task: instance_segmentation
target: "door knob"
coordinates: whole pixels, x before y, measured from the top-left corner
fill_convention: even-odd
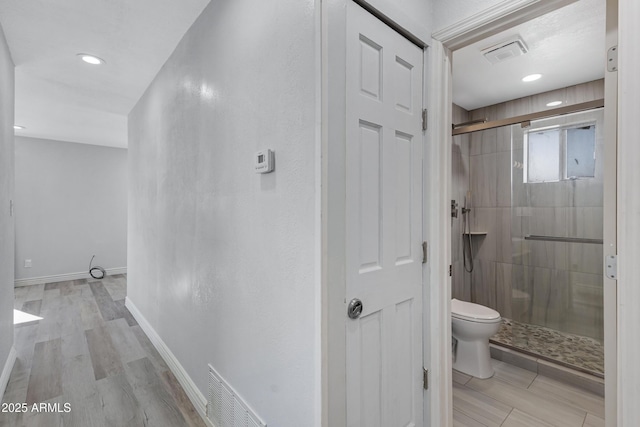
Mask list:
[[[352,319],[357,319],[361,314],[363,310],[363,305],[362,301],[356,298],[354,298],[349,302],[348,309],[348,317]]]

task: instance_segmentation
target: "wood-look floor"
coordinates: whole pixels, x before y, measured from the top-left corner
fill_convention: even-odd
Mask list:
[[[506,363],[493,360],[495,374],[492,378],[484,380],[474,378],[453,370],[453,409],[454,427],[490,427],[494,426],[511,427],[604,427],[604,399],[596,395]]]
[[[14,344],[18,355],[3,401],[9,403],[48,403],[71,404],[71,411],[67,413],[0,413],[0,427],[27,427],[158,426],[205,426],[180,385],[142,330],[125,307],[126,278],[123,274],[96,281],[80,280],[16,288],[14,308],[43,317],[41,321],[16,326]],[[454,427],[523,426],[604,427],[604,400],[598,396],[499,361],[493,361],[496,373],[492,379],[481,380],[453,371]]]
[[[126,291],[126,277],[121,274],[94,281],[80,280],[16,288],[14,308],[42,317],[38,322],[16,326],[14,345],[17,351],[17,359],[2,403],[26,403],[31,410],[33,403],[59,403],[62,412],[46,413],[0,413],[0,426],[23,427],[86,427],[99,426],[128,427],[145,426],[162,427],[205,426],[174,376],[135,320],[124,306]],[[64,403],[70,404],[71,412],[64,412]]]

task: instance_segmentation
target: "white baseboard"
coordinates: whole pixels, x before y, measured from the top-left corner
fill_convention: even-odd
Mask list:
[[[15,348],[12,346],[11,348],[0,377],[0,401],[4,396],[4,394],[10,378],[11,372],[15,363],[17,355]]]
[[[126,297],[125,302],[125,306],[131,313],[147,336],[158,351],[178,381],[185,391],[188,397],[203,420],[208,427],[216,427],[206,416],[207,399],[200,391],[176,357],[130,299]]]
[[[72,280],[91,278],[89,272],[78,272],[76,273],[71,273],[38,277],[21,279],[16,279],[13,286],[17,287],[36,285],[46,283],[51,283]],[[123,274],[127,274],[127,267],[115,268],[105,269],[107,275]]]

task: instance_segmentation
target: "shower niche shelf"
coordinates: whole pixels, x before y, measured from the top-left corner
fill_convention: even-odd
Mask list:
[[[463,235],[479,236],[483,236],[489,234],[485,231],[473,231],[471,232],[464,232]]]

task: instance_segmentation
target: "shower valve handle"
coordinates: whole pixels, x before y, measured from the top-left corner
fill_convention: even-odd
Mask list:
[[[451,215],[453,218],[457,218],[458,216],[458,204],[455,200],[451,200]]]

